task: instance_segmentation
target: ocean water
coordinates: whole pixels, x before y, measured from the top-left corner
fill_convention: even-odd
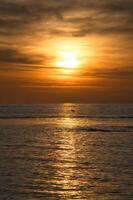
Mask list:
[[[133,105],[120,105],[74,104],[48,104],[46,105],[1,105],[0,108],[0,200],[88,200],[133,200]]]

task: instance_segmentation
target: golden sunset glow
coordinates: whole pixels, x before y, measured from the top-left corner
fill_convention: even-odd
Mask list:
[[[50,56],[54,58],[52,59],[50,64],[51,66],[56,68],[61,74],[72,74],[77,73],[81,68],[82,70],[83,66],[86,62],[86,58],[90,56],[92,54],[91,50],[85,47],[84,42],[84,41],[78,39],[74,40],[66,38],[65,37],[63,41],[58,40],[58,38],[53,39],[51,43],[51,41],[47,44],[48,48],[47,50]],[[44,51],[43,46],[44,45],[40,44],[40,51],[42,52]]]
[[[80,61],[78,59],[76,54],[72,52],[61,52],[59,56],[59,59],[56,63],[56,65],[62,68],[69,69],[77,68],[80,64]]]

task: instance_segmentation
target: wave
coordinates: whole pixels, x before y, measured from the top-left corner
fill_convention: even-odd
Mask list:
[[[133,126],[108,126],[110,125],[106,126],[102,125],[104,126],[97,127],[99,126],[79,126],[71,128],[68,127],[62,128],[57,129],[56,131],[62,132],[66,131],[67,132],[78,132],[76,133],[81,132],[133,132]]]
[[[81,118],[92,119],[133,119],[133,116],[89,116],[91,115],[87,116],[79,116],[81,115],[77,116],[64,116],[66,115],[62,116],[57,115],[53,116],[55,115],[49,116],[50,115],[41,116],[30,116],[32,115],[28,116],[24,116],[26,115],[20,116],[16,116],[10,115],[12,116],[0,116],[0,119],[41,119],[45,118],[43,119],[50,118],[79,118],[83,119]]]
[[[79,127],[75,128],[76,131],[91,132],[113,132],[111,131],[116,132],[133,132],[133,126],[110,126],[106,127]]]
[[[32,124],[28,123],[28,124],[24,122],[25,123],[21,123],[17,124],[18,123],[10,124],[11,123],[7,124],[8,123],[1,125],[1,129],[3,127],[7,130],[11,128],[16,128],[17,130],[24,129],[32,130],[34,129],[41,130],[41,132],[48,133],[73,133],[96,132],[100,132],[104,133],[109,132],[132,132],[133,134],[133,125],[123,125],[123,123],[120,124],[122,125],[111,125],[110,123],[106,123],[105,125],[105,121],[103,124],[97,125],[99,124],[91,125],[84,124],[78,125],[72,125],[59,123],[51,124],[36,123]]]

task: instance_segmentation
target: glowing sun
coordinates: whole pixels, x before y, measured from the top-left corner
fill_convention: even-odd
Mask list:
[[[62,52],[60,52],[58,56],[58,60],[56,62],[56,66],[60,67],[61,68],[68,69],[72,69],[76,68],[80,65],[80,61],[78,60],[78,56],[75,54],[77,53],[66,51]]]
[[[85,59],[87,54],[88,50],[86,50],[85,45],[83,42],[75,40],[69,39],[64,39],[64,41],[57,40],[52,42],[48,49],[49,53],[53,59],[51,59],[51,67],[52,65],[57,75],[61,76],[65,74],[68,75],[75,74],[75,75],[79,73],[84,66],[86,61]]]

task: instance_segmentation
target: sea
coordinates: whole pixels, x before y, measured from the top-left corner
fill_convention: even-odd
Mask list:
[[[133,200],[133,105],[129,104],[46,104],[42,105],[0,105],[0,200]]]

